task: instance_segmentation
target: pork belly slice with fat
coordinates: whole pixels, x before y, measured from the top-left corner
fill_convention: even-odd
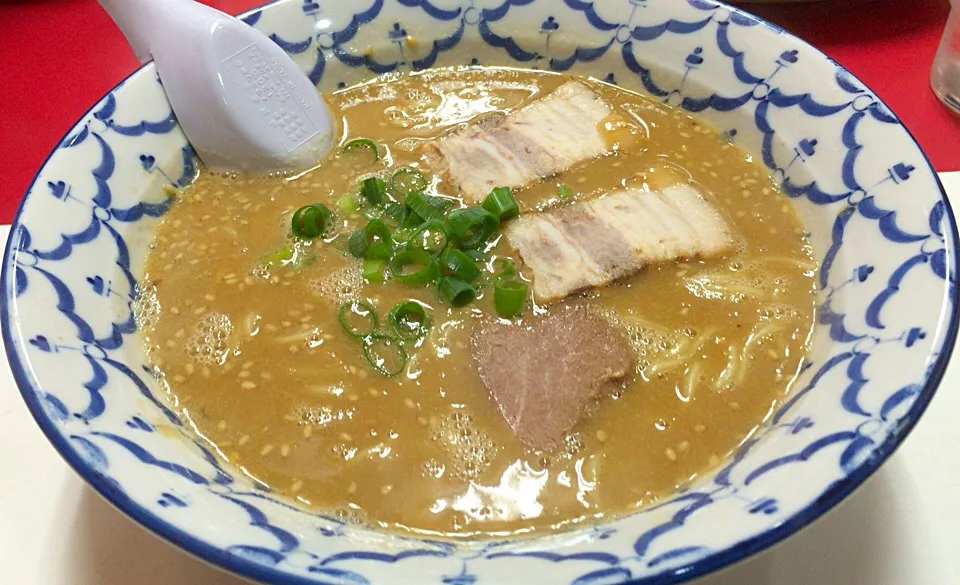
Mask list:
[[[532,448],[546,450],[554,448],[580,419],[587,404],[599,391],[613,384],[620,384],[635,368],[636,356],[625,331],[595,311],[582,306],[576,306],[523,326],[490,322],[478,326],[470,339],[478,372],[485,386],[507,423],[522,442]]]
[[[489,120],[443,137],[427,147],[437,173],[471,202],[478,202],[496,187],[518,188],[564,170],[580,162],[604,154],[608,148],[599,126],[613,111],[594,90],[579,81],[571,81],[539,100],[498,120]]]
[[[505,233],[511,245],[517,249],[523,261],[534,273],[534,295],[539,301],[549,302],[588,288],[604,286],[651,265],[685,259],[715,257],[728,252],[733,246],[733,237],[724,219],[692,186],[676,185],[658,192],[627,190],[610,194],[591,201],[572,204],[554,211],[523,216],[506,227]]]

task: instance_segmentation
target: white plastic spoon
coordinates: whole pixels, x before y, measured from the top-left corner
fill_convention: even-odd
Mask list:
[[[309,79],[281,48],[264,35],[236,18],[191,0],[98,0],[120,28],[139,59],[144,63],[152,56],[168,99],[186,136],[204,163],[211,169],[264,173],[304,169],[319,160],[332,146],[336,128],[330,110]]]

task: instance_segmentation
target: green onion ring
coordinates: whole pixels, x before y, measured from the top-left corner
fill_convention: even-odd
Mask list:
[[[314,204],[301,207],[294,212],[291,222],[291,230],[294,236],[302,239],[309,240],[322,236],[326,231],[327,225],[332,215],[331,211],[324,204]]]
[[[355,338],[363,338],[374,333],[379,326],[379,318],[373,306],[363,301],[348,301],[340,306],[338,313],[338,320],[341,327],[348,336]],[[361,328],[351,326],[348,320],[351,315],[359,317],[365,321],[368,326]]]
[[[413,192],[421,191],[427,187],[428,182],[424,175],[414,168],[408,167],[402,167],[393,173],[391,180],[391,185],[393,189],[401,194],[406,195]]]
[[[446,224],[446,231],[450,239],[463,248],[478,248],[488,241],[499,229],[499,219],[484,208],[466,208],[452,211],[447,217]]]
[[[526,305],[529,292],[529,285],[525,282],[517,278],[500,278],[494,284],[494,304],[497,312],[502,318],[512,319],[520,315],[523,311]]]
[[[363,338],[363,355],[368,364],[379,373],[387,377],[392,377],[403,371],[408,359],[408,355],[400,339],[389,335],[378,333],[373,333]],[[388,348],[393,352],[397,363],[392,366],[388,364],[388,357],[382,351],[377,351],[378,346]]]
[[[477,296],[476,290],[468,283],[454,277],[441,277],[438,283],[438,292],[442,298],[454,307],[462,307],[474,301]]]
[[[432,322],[424,307],[415,301],[405,301],[394,306],[388,314],[388,321],[394,330],[403,340],[416,340],[422,338],[430,329]]]
[[[498,218],[500,222],[504,222],[508,220],[519,216],[519,206],[510,189],[503,187],[498,187],[485,197],[482,203],[482,207]]]
[[[442,273],[446,276],[452,276],[469,283],[473,281],[480,276],[482,272],[475,260],[462,251],[451,247],[447,247],[442,250],[437,259],[439,265]]]
[[[386,196],[387,187],[385,182],[378,177],[369,177],[360,181],[360,193],[369,204],[374,205],[379,205]]]
[[[424,250],[432,254],[436,254],[442,251],[447,244],[448,240],[445,232],[443,223],[434,220],[425,223],[415,231],[408,239],[406,245],[411,248],[420,249]],[[432,233],[435,236],[432,242],[427,240]]]
[[[416,285],[426,285],[437,279],[439,275],[439,267],[432,257],[428,252],[414,248],[401,250],[390,261],[389,266],[394,279],[403,284]],[[421,266],[418,270],[411,272],[404,272],[408,266]]]
[[[343,150],[345,152],[353,151],[358,149],[367,150],[373,155],[373,163],[380,160],[379,146],[374,141],[367,138],[356,138],[349,141],[344,145]]]

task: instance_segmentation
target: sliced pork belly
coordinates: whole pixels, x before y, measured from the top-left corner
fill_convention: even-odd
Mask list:
[[[604,154],[608,148],[599,126],[613,111],[597,93],[580,81],[570,81],[547,96],[512,114],[469,127],[465,130],[449,135],[428,146],[428,153],[434,160],[433,164],[441,176],[471,202],[478,202],[496,187],[518,188],[566,169],[577,163]]]
[[[545,450],[555,447],[580,419],[589,400],[604,386],[622,382],[635,367],[636,355],[623,328],[615,325],[593,310],[578,305],[525,326],[486,323],[474,329],[471,341],[475,362],[482,381],[505,419],[518,438],[529,447]]]
[[[628,190],[615,193],[587,202],[572,204],[555,211],[523,216],[506,227],[505,232],[510,242],[519,252],[524,262],[534,272],[534,294],[539,301],[548,302],[591,287],[601,287],[650,265],[684,259],[714,257],[727,252],[733,247],[733,238],[727,224],[715,209],[690,185],[677,185],[658,192]]]

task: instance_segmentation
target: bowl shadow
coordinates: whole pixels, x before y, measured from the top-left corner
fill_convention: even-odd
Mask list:
[[[894,483],[897,473],[891,470],[900,463],[900,459],[894,458],[839,506],[815,522],[778,545],[715,574],[693,581],[690,585],[802,585],[836,583],[855,585],[868,585],[886,582],[897,557],[896,543],[887,535],[902,533],[905,520],[895,514],[883,512],[891,510],[891,501],[904,495],[896,490]]]
[[[78,500],[69,548],[65,553],[72,556],[68,565],[73,572],[62,582],[79,585],[250,585],[251,582],[229,574],[186,553],[144,529],[114,508],[89,487],[84,486],[82,495]]]
[[[812,583],[843,583],[861,585],[883,582],[883,576],[889,573],[895,555],[894,544],[883,535],[900,533],[904,521],[895,515],[877,512],[890,509],[891,500],[898,497],[891,468],[900,462],[895,457],[857,492],[835,510],[782,544],[723,571],[694,581],[691,585],[808,585]],[[77,585],[168,585],[172,583],[187,585],[244,585],[250,582],[229,574],[187,554],[143,529],[115,509],[89,488],[84,487],[75,509],[66,552],[72,572],[65,581]]]

